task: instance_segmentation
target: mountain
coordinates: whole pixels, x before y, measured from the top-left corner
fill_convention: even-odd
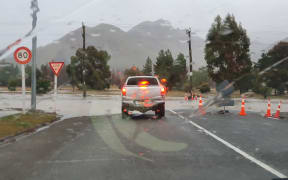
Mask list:
[[[115,26],[107,24],[100,24],[94,27],[86,27],[86,47],[92,45],[99,49],[106,50],[111,56],[109,63],[112,68],[123,69],[135,65],[141,68],[144,64],[147,57],[150,56],[155,63],[156,57],[161,49],[170,49],[175,59],[179,52],[181,52],[188,56],[187,34],[186,36],[185,30],[175,28],[167,21],[161,19],[153,22],[149,21],[142,22],[126,32]],[[65,61],[66,65],[70,63],[70,57],[75,54],[75,51],[82,46],[82,28],[79,28],[65,35],[60,39],[40,48],[39,46],[37,53],[37,65],[46,64],[51,60],[60,61]],[[205,65],[204,54],[203,54],[205,42],[200,37],[192,36],[193,69],[198,68]]]
[[[282,40],[284,42],[288,42],[288,37]]]
[[[187,36],[185,30],[173,27],[170,22],[162,19],[155,21],[145,21],[135,26],[128,31],[124,31],[118,27],[108,24],[100,24],[94,27],[86,27],[86,47],[92,45],[99,49],[108,51],[111,56],[109,63],[112,69],[123,69],[135,65],[142,69],[147,57],[150,56],[155,64],[158,53],[161,49],[170,49],[175,58],[180,51],[188,58],[188,51]],[[75,51],[82,46],[82,27],[68,33],[59,39],[42,47],[39,47],[37,51],[37,65],[47,64],[49,62],[53,60],[58,61],[64,61],[66,65],[70,63],[70,57],[75,54]],[[204,52],[205,42],[202,38],[192,35],[192,44],[193,70],[206,65],[204,58]],[[260,41],[255,40],[251,40],[250,52],[252,61],[257,62],[262,53],[266,51],[272,47],[272,44],[266,44]],[[282,41],[288,41],[288,38],[287,38]]]
[[[284,42],[288,42],[288,38],[286,38],[279,41],[276,41],[270,44],[260,43],[262,42],[256,41],[252,41],[251,43],[250,50],[251,48],[251,53],[252,61],[257,62],[260,57],[261,59],[261,55],[262,53],[266,53],[271,49],[277,44],[281,41]]]

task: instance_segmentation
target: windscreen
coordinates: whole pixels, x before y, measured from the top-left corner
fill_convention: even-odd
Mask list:
[[[158,84],[158,80],[157,82],[156,78],[130,78],[129,80],[128,78],[127,85],[140,85],[153,86],[157,86]]]
[[[272,180],[288,178],[288,0],[0,0],[0,180],[179,180]]]

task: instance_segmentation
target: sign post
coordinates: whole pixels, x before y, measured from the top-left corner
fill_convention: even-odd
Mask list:
[[[21,64],[22,78],[22,90],[23,104],[23,113],[25,113],[25,102],[26,92],[25,77],[25,65],[23,64]]]
[[[57,109],[56,105],[57,89],[57,78],[60,72],[64,65],[64,62],[49,62],[49,65],[54,74],[54,95],[53,99],[55,104],[55,114]]]
[[[58,79],[56,75],[54,75],[54,95],[56,98],[57,94],[57,79]]]
[[[22,77],[22,97],[23,99],[22,104],[22,108],[24,114],[25,112],[25,99],[26,93],[25,76],[25,64],[27,64],[31,61],[32,55],[31,51],[28,48],[24,47],[19,47],[14,53],[14,58],[17,63],[21,65]]]

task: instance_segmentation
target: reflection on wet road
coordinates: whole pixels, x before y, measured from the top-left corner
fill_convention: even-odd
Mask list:
[[[1,179],[41,179],[45,180],[56,179],[124,179],[184,179],[215,179],[219,180],[228,179],[267,179],[271,179],[275,177],[274,175],[254,164],[210,137],[201,131],[167,110],[165,118],[155,119],[153,114],[141,115],[135,114],[130,118],[122,119],[120,114],[74,118],[65,120],[55,124],[49,128],[31,136],[0,148],[0,161]],[[182,110],[184,117],[186,112]]]
[[[136,116],[132,116],[131,118],[123,119],[118,115],[113,116],[99,117],[92,118],[93,123],[95,128],[97,132],[102,138],[109,147],[119,153],[125,155],[138,156],[130,152],[126,149],[121,142],[120,137],[125,138],[130,142],[134,144],[142,147],[152,151],[167,152],[173,152],[182,150],[186,148],[187,144],[183,143],[173,142],[158,138],[152,135],[149,131],[153,131],[154,128],[161,127],[166,121],[156,119],[152,116],[150,117],[146,115]]]

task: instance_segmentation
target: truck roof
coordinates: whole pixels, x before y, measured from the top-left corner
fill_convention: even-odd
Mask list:
[[[158,77],[152,76],[130,76],[127,78],[156,78]]]

